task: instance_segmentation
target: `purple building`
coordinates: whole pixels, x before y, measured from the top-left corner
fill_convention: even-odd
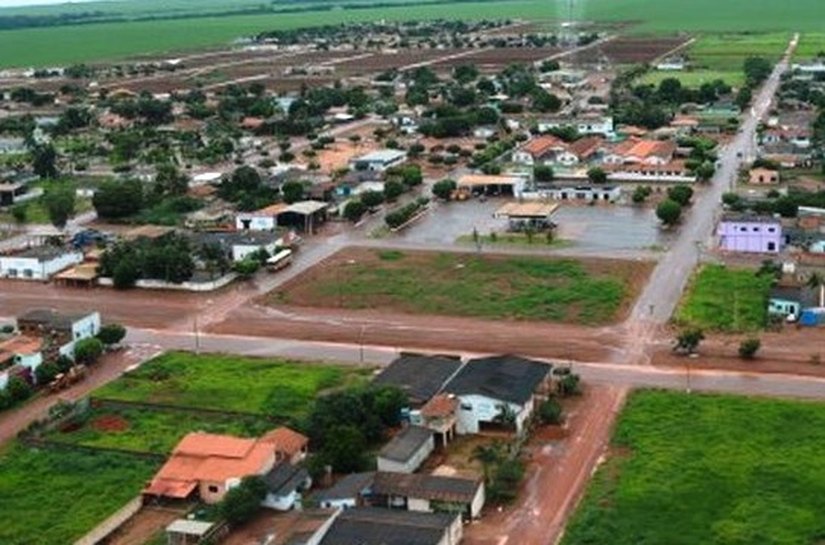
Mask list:
[[[782,226],[780,220],[769,216],[724,215],[717,228],[720,249],[727,251],[750,253],[778,253],[782,245]]]

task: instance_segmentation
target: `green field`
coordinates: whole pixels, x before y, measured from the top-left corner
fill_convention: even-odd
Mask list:
[[[695,275],[687,292],[676,314],[676,322],[683,325],[703,328],[708,330],[730,332],[754,331],[764,327],[767,319],[767,301],[772,279],[767,275],[757,276],[755,271],[746,269],[731,269],[718,265],[709,265],[704,267]]]
[[[245,15],[150,21],[137,21],[1,31],[0,36],[0,51],[13,51],[14,55],[1,55],[0,67],[21,66],[38,66],[115,59],[145,53],[160,53],[227,44],[237,37],[268,30],[381,19],[404,20],[442,18],[482,19],[516,18],[542,20],[567,18],[567,0],[512,0],[492,3],[449,3],[364,9],[344,9],[316,12]],[[821,22],[825,16],[825,4],[819,0],[795,0],[793,9],[788,9],[787,2],[779,0],[695,0],[688,6],[676,8],[670,3],[657,0],[589,0],[586,4],[576,6],[574,15],[577,19],[608,22],[631,21],[630,33],[643,33],[769,31],[821,31]],[[196,8],[185,8],[186,0],[177,0],[173,5],[180,13],[189,13]],[[201,13],[213,12],[220,7],[220,0],[211,0],[208,8],[201,9]],[[232,10],[236,7],[227,1],[225,5]]]
[[[750,56],[762,56],[777,62],[786,49],[791,38],[791,33],[785,32],[760,34],[744,33],[733,34],[729,33],[703,36],[696,41],[689,49],[687,54],[694,68],[718,71],[742,72],[744,60]]]
[[[3,514],[3,523],[0,527],[0,542],[4,545],[38,545],[69,544],[89,531],[139,493],[145,483],[157,469],[157,464],[136,458],[109,454],[90,454],[59,450],[36,450],[13,444],[0,453],[0,508]]]
[[[821,33],[806,33],[801,36],[799,43],[795,52],[794,58],[798,60],[808,60],[819,55],[821,53],[825,52],[825,33],[819,32]]]
[[[370,374],[367,369],[305,363],[274,359],[262,359],[225,355],[199,355],[183,352],[169,352],[154,359],[95,392],[93,397],[106,399],[163,404],[261,414],[281,419],[300,418],[306,414],[312,401],[318,393],[329,388],[362,382]]]
[[[519,319],[576,323],[594,325],[614,322],[636,293],[639,282],[647,276],[649,264],[639,262],[556,259],[522,256],[484,256],[450,253],[352,250],[336,256],[335,261],[312,269],[302,280],[272,294],[271,302],[311,306],[335,306],[356,309],[379,309],[420,314],[483,317],[493,319]]]
[[[568,527],[562,545],[755,545],[814,545],[825,539],[825,457],[820,456],[825,439],[825,406],[818,404],[727,396],[692,395],[643,390],[632,395],[621,417],[612,441],[612,454],[594,476],[583,501]]]
[[[651,84],[658,86],[661,81],[668,78],[674,78],[679,79],[683,86],[691,88],[699,88],[702,84],[712,82],[721,79],[729,85],[736,88],[740,87],[744,82],[744,72],[741,70],[723,71],[725,70],[701,70],[678,71],[657,71],[653,70],[646,73],[639,81],[640,83]]]

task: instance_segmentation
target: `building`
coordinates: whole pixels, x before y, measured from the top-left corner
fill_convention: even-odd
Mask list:
[[[684,58],[679,56],[675,56],[673,57],[668,57],[662,60],[656,64],[656,70],[661,71],[683,71],[686,67],[686,63]]]
[[[719,249],[726,251],[752,253],[779,253],[782,245],[782,226],[780,220],[769,216],[756,216],[729,214],[722,217],[716,233],[719,238]]]
[[[672,162],[678,145],[674,141],[647,140],[631,138],[614,146],[612,150],[608,151],[603,158],[604,164],[613,165],[632,164],[637,163],[651,165],[663,165]]]
[[[753,185],[777,185],[780,181],[780,176],[779,171],[766,168],[754,168],[750,170],[749,177],[749,183]]]
[[[0,181],[0,207],[11,206],[25,199],[27,192],[27,185],[20,183],[6,182]]]
[[[9,154],[17,154],[24,153],[27,151],[24,138],[15,137],[0,137],[0,155]]]
[[[350,474],[343,477],[330,488],[317,493],[314,497],[319,507],[327,509],[348,509],[363,505],[362,498],[371,485],[374,479],[375,472],[363,472]]]
[[[196,492],[202,501],[209,504],[218,503],[230,488],[238,485],[244,477],[256,475],[262,477],[270,473],[277,463],[287,462],[300,453],[300,448],[296,449],[297,442],[279,443],[277,429],[259,439],[246,439],[229,436],[197,432],[187,434],[177,445],[168,459],[143,492],[144,496],[186,500]]]
[[[616,182],[639,183],[695,183],[697,179],[696,175],[687,168],[685,161],[679,160],[675,160],[660,164],[634,163],[604,165],[604,169],[608,174],[610,180]]]
[[[410,420],[412,424],[428,428],[433,432],[436,443],[441,446],[445,446],[456,436],[457,416],[459,405],[458,399],[454,396],[447,394],[437,394],[422,406],[420,410],[411,411]]]
[[[377,457],[377,467],[379,471],[388,471],[402,473],[411,473],[417,470],[433,451],[435,446],[433,433],[430,429],[410,424],[395,436],[382,448]]]
[[[296,202],[291,204],[277,203],[253,212],[239,213],[235,219],[235,228],[240,231],[272,231],[279,227],[292,227],[298,229],[307,234],[312,234],[318,226],[326,222],[329,205],[325,202],[309,200]]]
[[[374,384],[394,386],[402,390],[407,396],[411,406],[417,408],[423,405],[442,389],[444,385],[459,369],[463,364],[459,358],[442,356],[427,356],[412,354],[403,354],[384,369],[374,380]]]
[[[566,128],[572,128],[582,135],[599,135],[609,138],[614,136],[614,122],[612,116],[597,116],[563,117],[554,117],[538,121],[538,131],[544,133],[555,129]]]
[[[377,508],[359,508],[342,511],[324,533],[318,545],[458,545],[461,541],[463,531],[460,514],[442,513],[429,513]]]
[[[373,171],[382,172],[388,169],[406,162],[407,156],[406,151],[391,149],[377,150],[350,160],[350,166],[353,170],[360,171]]]
[[[617,186],[569,186],[552,184],[554,185],[539,188],[535,193],[525,194],[525,198],[549,199],[565,201],[572,200],[587,202],[617,202],[621,197],[621,188]]]
[[[474,195],[508,195],[518,197],[523,193],[527,182],[526,176],[518,175],[495,175],[473,174],[466,174],[459,177],[457,181],[457,191],[459,195],[469,196]]]
[[[551,366],[545,363],[516,356],[507,355],[471,360],[449,381],[443,391],[454,395],[460,400],[457,430],[459,434],[474,434],[486,427],[498,429],[508,424],[502,420],[508,412],[513,415],[513,425],[519,434],[523,431],[527,421],[534,411],[536,400],[545,394],[549,384]]]
[[[536,137],[526,143],[513,153],[513,162],[529,166],[533,166],[539,164],[553,164],[557,161],[557,157],[567,149],[567,144],[557,137],[549,134]]]
[[[501,207],[495,212],[494,217],[499,218],[507,219],[509,231],[522,231],[530,229],[539,231],[543,231],[554,228],[555,225],[551,218],[559,206],[558,204],[535,201],[526,201],[524,202],[513,202],[507,203]]]
[[[216,244],[221,248],[232,261],[241,261],[257,252],[265,251],[270,255],[274,255],[282,244],[282,238],[275,233],[264,231],[251,231],[223,232],[196,232],[191,235],[197,246]]]
[[[34,371],[43,363],[42,346],[42,340],[36,337],[18,335],[0,343],[0,390],[5,389],[10,379],[15,376],[27,377],[34,377]]]
[[[35,309],[17,317],[18,330],[25,336],[43,339],[49,347],[44,350],[43,359],[50,360],[62,356],[73,358],[75,343],[80,340],[92,337],[99,333],[101,326],[101,318],[98,312],[72,314],[63,314],[51,309]]]
[[[239,230],[264,231],[274,231],[278,224],[278,216],[289,206],[284,203],[277,203],[255,211],[238,214],[235,219],[235,227]]]
[[[478,519],[485,502],[485,487],[482,479],[440,476],[433,475],[384,472],[378,471],[375,475],[369,490],[368,502],[370,506],[421,512],[448,511],[452,513],[461,513],[465,520]]]
[[[768,310],[769,314],[782,317],[786,319],[797,320],[801,317],[803,311],[809,308],[813,308],[817,306],[816,296],[813,290],[805,286],[780,286],[772,288],[769,295]]]
[[[294,465],[288,462],[280,462],[262,477],[267,489],[267,494],[262,502],[262,506],[279,511],[285,511],[301,507],[301,493],[311,487],[312,481],[307,470],[302,467]]]
[[[174,521],[169,525],[165,529],[167,545],[196,545],[205,541],[216,526],[214,522],[209,522],[185,519],[179,519]]]
[[[13,254],[0,256],[0,277],[27,280],[47,281],[54,275],[65,269],[83,262],[83,254],[78,251],[56,246],[35,246]]]
[[[592,137],[587,137],[581,138],[569,144],[566,148],[557,158],[557,163],[563,166],[569,167],[590,162],[595,160],[603,146],[604,140],[599,137]]]

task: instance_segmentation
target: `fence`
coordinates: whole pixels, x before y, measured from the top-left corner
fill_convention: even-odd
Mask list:
[[[91,402],[92,406],[98,408],[121,409],[138,409],[173,412],[182,412],[196,414],[213,417],[218,416],[234,417],[248,419],[267,420],[275,424],[284,423],[282,419],[277,419],[264,414],[236,411],[179,405],[119,400],[107,398],[100,398],[92,397]]]
[[[236,279],[239,276],[233,272],[213,281],[201,282],[183,282],[178,284],[157,280],[138,280],[134,287],[146,289],[169,290],[203,292],[214,291],[224,287]],[[113,278],[102,277],[98,279],[98,284],[102,286],[113,286]]]
[[[88,533],[73,543],[73,545],[95,545],[104,539],[137,513],[141,509],[143,502],[141,496],[137,496],[131,500],[125,505]]]
[[[36,448],[60,449],[93,454],[108,453],[136,457],[152,461],[162,462],[166,460],[166,456],[162,454],[144,451],[140,451],[110,447],[91,446],[44,439],[33,435],[29,435],[20,438],[21,442],[26,446]]]

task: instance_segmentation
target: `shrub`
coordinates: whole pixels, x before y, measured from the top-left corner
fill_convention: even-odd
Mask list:
[[[108,324],[103,326],[97,336],[106,346],[117,344],[126,336],[126,328],[120,324]]]
[[[545,401],[539,406],[538,417],[541,422],[545,424],[556,425],[562,423],[562,408],[558,401],[554,398],[550,398]]]
[[[751,360],[755,358],[757,353],[761,347],[761,343],[760,339],[756,338],[749,338],[742,341],[739,347],[738,352],[741,359]]]
[[[260,509],[260,505],[267,493],[267,487],[263,480],[257,476],[250,476],[244,478],[239,485],[229,490],[221,502],[218,507],[218,513],[230,524],[234,526],[242,524],[252,518]]]
[[[36,381],[38,385],[46,385],[53,381],[56,376],[61,372],[60,368],[54,363],[46,362],[37,367],[35,374]]]
[[[386,215],[385,220],[386,224],[391,228],[397,228],[409,221],[413,216],[426,206],[428,201],[425,199],[419,199],[414,202],[408,204]]]
[[[449,200],[456,189],[457,185],[455,181],[450,179],[446,179],[435,183],[432,188],[432,192],[434,196],[443,200]]]
[[[83,364],[92,364],[96,362],[104,352],[104,344],[98,338],[85,338],[87,339],[82,339],[75,343],[74,352],[75,362]]]
[[[11,405],[21,402],[29,398],[33,394],[33,390],[30,384],[25,380],[18,376],[14,376],[9,379],[5,390],[8,396]]]
[[[367,211],[366,205],[358,199],[353,199],[346,203],[343,212],[343,216],[349,221],[355,223],[359,221]]]

